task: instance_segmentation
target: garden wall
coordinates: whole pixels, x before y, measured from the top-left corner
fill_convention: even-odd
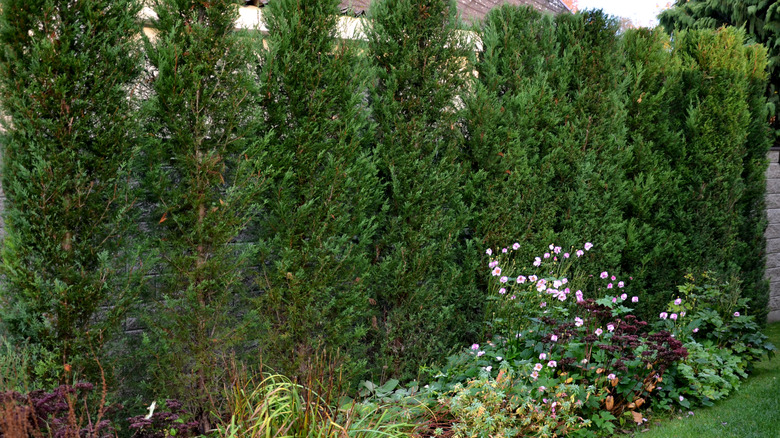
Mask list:
[[[769,165],[767,171],[767,184],[766,203],[768,223],[767,229],[765,234],[767,242],[766,275],[770,282],[770,293],[768,322],[780,321],[780,148],[774,148],[768,154]]]

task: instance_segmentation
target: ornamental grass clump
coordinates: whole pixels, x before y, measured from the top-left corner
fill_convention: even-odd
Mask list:
[[[315,381],[305,386],[280,375],[261,375],[261,380],[248,379],[239,381],[233,386],[227,389],[227,397],[229,401],[230,421],[217,427],[217,436],[221,438],[279,437],[314,438],[334,438],[347,436],[358,438],[389,437],[408,437],[414,426],[402,421],[380,406],[351,402],[338,407],[338,400],[330,398],[331,394],[327,391],[318,393],[313,389]]]

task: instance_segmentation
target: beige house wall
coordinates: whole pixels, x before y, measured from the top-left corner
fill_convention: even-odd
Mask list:
[[[263,9],[253,6],[244,6],[239,8],[239,16],[236,21],[235,25],[235,29],[257,30],[264,34],[268,34],[268,29],[263,20]],[[366,36],[363,30],[367,20],[365,18],[357,17],[340,16],[338,26],[338,37],[343,40],[367,40]],[[140,12],[140,17],[145,24],[144,29],[144,33],[152,40],[157,32],[151,26],[152,22],[156,19],[156,15],[152,8],[146,7]],[[456,31],[460,34],[458,39],[471,48],[476,51],[480,51],[483,47],[481,41],[475,32],[467,31]]]

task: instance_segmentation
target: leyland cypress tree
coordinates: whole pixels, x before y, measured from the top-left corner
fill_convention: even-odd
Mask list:
[[[486,18],[481,31],[483,50],[480,60],[476,65],[479,81],[475,92],[467,101],[468,149],[477,172],[476,178],[478,209],[474,228],[481,242],[487,247],[507,246],[516,241],[522,244],[514,254],[520,263],[527,263],[555,238],[556,218],[564,214],[563,191],[560,185],[562,160],[566,159],[566,151],[556,145],[571,107],[564,94],[557,89],[555,78],[562,66],[553,17],[528,7],[505,6],[493,10]]]
[[[743,159],[743,168],[742,177],[745,187],[739,206],[740,211],[739,240],[740,249],[736,252],[741,255],[740,263],[744,294],[751,299],[750,306],[757,316],[757,321],[762,321],[768,310],[769,291],[764,267],[766,266],[766,244],[765,233],[767,225],[765,196],[766,192],[767,151],[771,145],[773,136],[763,121],[770,115],[765,90],[767,81],[771,79],[768,73],[769,68],[756,68],[770,62],[768,50],[759,45],[751,45],[745,48],[746,64],[754,66],[744,71],[748,81],[747,92],[747,103],[751,115],[745,144],[746,153]]]
[[[623,68],[623,53],[620,49],[619,22],[600,11],[589,11],[575,15],[564,15],[556,17],[559,53],[565,66],[557,75],[558,86],[564,89],[573,111],[567,116],[556,146],[565,150],[566,160],[560,172],[561,178],[560,186],[565,188],[565,214],[559,218],[559,229],[569,236],[566,240],[585,239],[598,244],[597,258],[592,261],[593,272],[600,270],[598,266],[619,266],[627,229],[625,213],[630,194],[630,184],[625,173],[627,164],[632,156],[631,146],[626,141],[626,105],[625,98],[627,85]]]
[[[683,81],[688,108],[680,122],[686,141],[685,148],[673,161],[682,179],[687,196],[676,220],[677,224],[690,239],[684,259],[687,266],[699,269],[712,269],[729,276],[734,275],[743,280],[743,294],[751,300],[751,311],[760,317],[765,313],[769,290],[761,277],[763,272],[764,228],[762,199],[764,187],[765,156],[767,149],[766,132],[751,121],[765,114],[756,100],[755,86],[762,81],[766,59],[762,49],[746,47],[744,32],[731,28],[717,30],[703,30],[678,33],[675,39],[675,53],[683,62]]]
[[[552,242],[567,249],[591,241],[599,247],[587,256],[590,270],[619,266],[626,233],[625,211],[630,193],[625,171],[630,155],[626,140],[625,87],[616,21],[597,11],[551,18],[530,9],[506,6],[491,13],[483,26],[484,55],[477,65],[480,83],[474,100],[469,102],[469,148],[477,170],[485,174],[477,181],[481,186],[481,215],[475,228],[488,245],[509,245],[516,241],[522,244],[517,255],[522,266],[526,266]]]
[[[266,325],[259,340],[265,363],[279,370],[298,374],[307,372],[305,365],[323,348],[351,365],[343,369],[349,377],[362,373],[365,363],[365,336],[370,325],[368,285],[374,281],[370,269],[377,223],[375,218],[381,206],[381,192],[371,147],[371,126],[365,110],[366,76],[363,60],[351,42],[338,39],[339,2],[335,0],[276,0],[263,10],[268,31],[268,51],[264,53],[261,74],[261,87],[271,150],[270,164],[280,172],[270,181],[268,206],[259,222],[264,244],[260,248],[260,296],[256,307]]]
[[[226,358],[234,353],[245,326],[234,310],[241,301],[245,283],[247,247],[238,240],[260,200],[257,196],[264,174],[258,170],[262,164],[263,141],[253,135],[258,114],[256,80],[250,65],[256,62],[256,52],[251,39],[235,31],[234,24],[238,11],[234,0],[159,0],[153,5],[158,17],[154,24],[158,32],[154,40],[147,42],[151,86],[146,129],[150,139],[146,151],[145,181],[154,207],[150,221],[160,259],[156,290],[150,302],[148,345],[153,354],[149,373],[154,377],[153,386],[157,393],[182,398],[198,416],[204,429],[209,427],[209,414],[216,412],[222,389]]]
[[[380,174],[387,186],[386,195],[389,204],[376,246],[377,274],[372,288],[378,303],[378,352],[390,374],[414,373],[416,365],[439,357],[455,344],[477,336],[473,321],[481,315],[475,309],[473,277],[467,257],[478,250],[466,246],[467,229],[473,209],[462,198],[469,166],[464,164],[463,141],[460,125],[461,95],[467,92],[473,49],[456,29],[455,4],[447,0],[386,0],[374,2],[370,13],[367,54],[375,69],[375,82],[371,92],[371,113],[378,126],[376,137]]]
[[[631,291],[641,295],[642,305],[636,310],[650,319],[663,310],[686,273],[682,258],[687,251],[686,246],[689,235],[682,232],[675,222],[681,206],[680,199],[687,189],[683,185],[674,160],[681,154],[685,144],[679,121],[688,109],[683,87],[680,59],[672,54],[670,37],[657,27],[656,29],[630,29],[623,35],[622,48],[626,52],[625,62],[626,76],[629,81],[627,105],[628,140],[633,148],[632,160],[626,167],[627,175],[631,182],[631,194],[627,207],[628,227],[621,265],[624,270],[632,275]]]
[[[768,81],[765,87],[765,93],[768,103],[768,119],[773,130],[772,140],[776,143],[780,137],[780,122],[777,117],[780,105],[780,46],[780,2],[761,0],[676,0],[672,8],[665,10],[659,17],[661,25],[672,35],[684,30],[703,29],[715,29],[725,26],[742,27],[750,41],[764,45],[768,51],[768,59],[767,63]]]
[[[133,289],[126,281],[126,264],[131,252],[127,246],[129,213],[134,201],[128,190],[128,168],[137,143],[138,134],[134,92],[140,69],[136,15],[141,7],[137,0],[5,0],[0,5],[0,83],[3,115],[7,116],[3,144],[3,188],[7,197],[4,214],[6,235],[3,250],[3,281],[0,319],[15,341],[27,340],[47,352],[49,368],[42,362],[36,367],[40,378],[65,379],[63,364],[85,366],[102,357],[101,346],[132,298]],[[97,376],[86,370],[91,379]]]
[[[755,47],[738,56],[746,56],[754,62],[753,68],[744,72],[750,79],[748,95],[750,118],[749,139],[742,162],[745,188],[740,204],[742,223],[738,245],[744,249],[735,253],[735,266],[742,266],[745,291],[753,300],[752,308],[760,314],[765,312],[766,290],[762,270],[765,245],[763,234],[765,228],[763,208],[765,186],[763,170],[767,143],[765,128],[755,122],[768,120],[771,131],[768,141],[777,143],[780,138],[780,122],[777,116],[780,105],[780,43],[780,3],[762,0],[735,1],[731,0],[677,0],[672,7],[659,16],[662,26],[677,39],[684,30],[716,29],[726,25],[743,28],[747,41],[762,44],[766,49],[766,80],[762,78],[764,61],[755,52]],[[756,96],[753,89],[763,82],[765,102]]]

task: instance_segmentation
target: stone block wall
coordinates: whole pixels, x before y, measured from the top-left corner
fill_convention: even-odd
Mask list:
[[[771,322],[780,321],[780,148],[773,148],[768,155],[769,164],[766,175],[767,179],[766,205],[768,224],[765,234],[767,244],[766,275],[770,282],[770,295],[768,320]]]

